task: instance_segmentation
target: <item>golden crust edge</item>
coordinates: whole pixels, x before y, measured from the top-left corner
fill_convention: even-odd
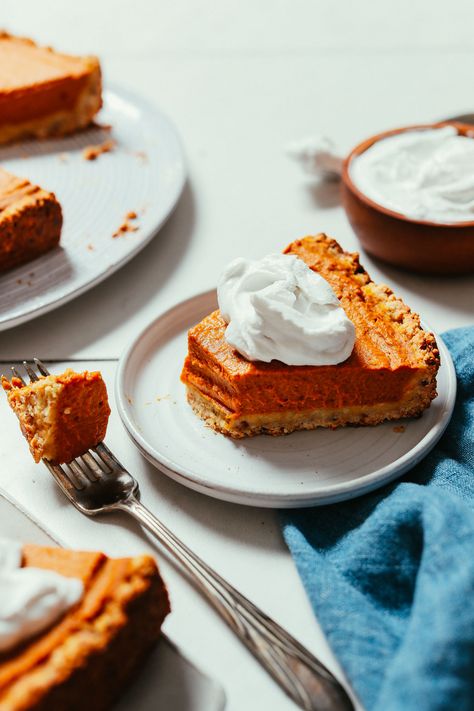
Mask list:
[[[360,264],[359,252],[346,252],[337,241],[323,233],[319,233],[315,235],[309,235],[292,242],[282,251],[286,254],[293,253],[294,248],[308,241],[324,242],[328,250],[334,252],[338,261],[345,257],[346,266],[351,275],[358,283],[363,292],[376,296],[380,310],[384,312],[391,321],[397,323],[401,330],[417,349],[421,357],[421,361],[427,365],[438,369],[440,364],[440,355],[434,334],[422,328],[419,315],[413,312],[393,291],[388,285],[374,282],[364,267]]]
[[[294,411],[252,414],[237,416],[218,402],[186,382],[187,400],[196,415],[214,430],[235,439],[266,434],[273,436],[278,436],[301,430],[312,430],[320,427],[334,429],[346,426],[375,426],[386,421],[420,417],[436,396],[436,381],[432,380],[431,387],[420,393],[419,389],[414,389],[402,400],[396,403],[379,403],[369,406],[359,406],[330,409],[320,408],[298,412]]]

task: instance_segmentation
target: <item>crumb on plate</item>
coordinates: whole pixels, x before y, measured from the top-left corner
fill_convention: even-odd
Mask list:
[[[101,155],[113,151],[116,146],[116,141],[112,139],[109,139],[100,144],[87,146],[82,150],[82,155],[84,159],[90,161],[95,160]]]
[[[147,163],[148,161],[148,157],[145,151],[135,151],[134,154],[142,163]]]
[[[139,229],[138,225],[133,224],[133,220],[134,221],[138,219],[138,214],[134,211],[130,211],[126,213],[123,221],[117,230],[113,233],[112,237],[115,238],[119,237],[128,232],[135,232]]]

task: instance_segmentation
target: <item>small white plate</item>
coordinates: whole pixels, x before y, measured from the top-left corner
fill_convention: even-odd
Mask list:
[[[7,170],[55,193],[62,207],[64,219],[60,247],[28,263],[0,275],[0,331],[41,315],[73,299],[109,276],[141,250],[159,230],[173,210],[181,194],[185,180],[185,166],[182,148],[174,127],[164,115],[141,98],[120,88],[104,92],[104,107],[99,116],[100,123],[112,125],[111,133],[96,126],[69,137],[39,141],[29,141],[0,148],[0,164]],[[100,144],[109,138],[117,142],[116,148],[92,161],[84,160],[82,152],[86,146]],[[128,232],[116,238],[112,236],[123,222],[126,214],[133,211],[137,213],[137,232]]]
[[[205,675],[184,656],[181,651],[163,634],[154,651],[143,665],[137,677],[114,707],[115,711],[153,711],[169,709],[176,711],[222,711],[225,707],[225,693],[219,683]],[[39,545],[54,546],[59,544],[46,529],[4,493],[0,491],[0,536],[4,538],[16,539],[26,543],[33,542]]]
[[[243,504],[276,508],[299,507],[331,503],[361,495],[398,477],[421,460],[436,443],[448,424],[455,402],[456,378],[452,359],[442,340],[437,338],[442,361],[438,377],[438,396],[420,419],[388,423],[375,427],[343,428],[336,430],[319,429],[280,437],[261,436],[240,440],[233,440],[211,430],[193,413],[186,400],[184,385],[180,381],[180,373],[187,350],[187,330],[217,307],[215,290],[182,302],[158,318],[137,337],[120,360],[116,381],[116,398],[122,420],[131,438],[146,458],[175,480],[193,489],[217,498]]]

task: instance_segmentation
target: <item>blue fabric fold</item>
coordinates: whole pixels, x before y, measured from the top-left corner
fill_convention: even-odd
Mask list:
[[[445,434],[426,458],[399,481],[358,499],[330,506],[282,512],[283,533],[318,619],[357,694],[368,711],[472,711],[474,707],[474,327],[450,331],[442,336],[454,359],[458,380],[458,392],[454,414]]]

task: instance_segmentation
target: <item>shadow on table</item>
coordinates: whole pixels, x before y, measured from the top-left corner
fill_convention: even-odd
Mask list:
[[[36,158],[41,156],[58,154],[58,156],[63,156],[68,153],[79,152],[92,145],[98,145],[109,139],[114,137],[110,127],[101,125],[99,124],[93,124],[69,136],[44,138],[40,142],[36,139],[19,141],[10,145],[0,147],[0,162],[16,159],[26,159],[32,156]]]
[[[322,209],[328,209],[336,207],[341,204],[341,193],[340,180],[319,180],[315,182],[310,182],[306,185],[306,189],[311,199],[316,207]]]
[[[54,284],[54,289],[60,293],[62,285],[70,279],[74,271],[74,266],[71,261],[66,250],[60,244],[48,252],[5,272],[0,275],[0,302],[2,310],[8,311],[17,316],[22,314],[22,310],[24,303],[29,311],[32,303],[35,298],[40,309],[43,292]]]
[[[222,711],[225,707],[225,694],[223,689],[219,684],[202,673],[181,654],[179,650],[166,636],[162,636],[151,656],[147,659],[135,680],[114,708],[118,711],[155,711],[159,709],[177,711]]]
[[[145,460],[144,465],[148,479],[157,489],[160,496],[164,497],[172,508],[178,509],[199,525],[220,537],[237,541],[247,548],[254,548],[271,552],[281,552],[283,546],[280,529],[276,521],[273,523],[269,521],[268,510],[222,501],[195,491],[174,481]],[[146,497],[142,501],[146,505]]]

